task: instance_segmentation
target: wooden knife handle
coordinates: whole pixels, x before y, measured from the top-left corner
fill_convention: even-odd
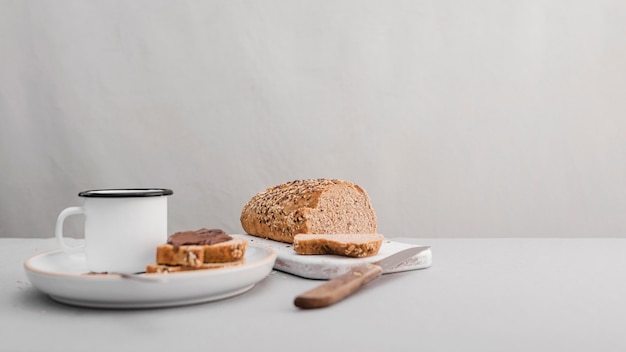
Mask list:
[[[329,281],[296,297],[294,303],[297,307],[306,309],[326,307],[339,301],[360,289],[364,285],[369,282],[378,277],[382,274],[382,267],[372,264],[364,264],[351,268],[350,271]]]

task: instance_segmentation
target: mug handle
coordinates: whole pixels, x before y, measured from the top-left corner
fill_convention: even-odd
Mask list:
[[[63,226],[65,219],[69,216],[73,215],[84,214],[84,208],[79,206],[74,207],[69,207],[63,210],[59,215],[57,219],[55,233],[56,238],[58,243],[64,252],[69,253],[77,253],[82,246],[70,246],[66,244],[63,238]]]

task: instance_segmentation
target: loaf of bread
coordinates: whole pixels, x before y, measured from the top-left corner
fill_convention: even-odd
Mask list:
[[[362,188],[351,182],[333,179],[312,179],[292,181],[275,186],[253,196],[243,208],[241,214],[240,221],[245,232],[251,235],[288,243],[293,243],[295,234],[341,234],[376,233],[376,217],[368,195]]]
[[[230,236],[220,229],[206,229],[204,228],[199,230],[178,232],[169,237],[167,243],[157,247],[156,260],[156,264],[147,265],[146,272],[171,272],[204,269],[217,268],[224,267],[228,265],[237,265],[243,263],[245,254],[247,247],[247,241],[242,238]]]
[[[294,251],[299,254],[311,255],[322,254],[331,254],[359,258],[373,256],[377,254],[383,242],[384,236],[380,234],[297,234],[294,238],[293,247]]]

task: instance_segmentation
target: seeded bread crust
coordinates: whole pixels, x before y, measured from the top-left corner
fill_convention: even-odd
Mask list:
[[[245,232],[251,235],[293,244],[294,236],[301,233],[305,234],[320,233],[326,234],[365,233],[376,233],[376,218],[370,199],[365,190],[353,183],[346,181],[334,179],[312,179],[308,180],[297,180],[273,186],[253,196],[243,208],[241,214],[240,221]]]
[[[359,258],[377,255],[383,242],[384,236],[379,234],[297,234],[294,238],[293,247],[296,253],[306,255],[310,255],[331,254]]]

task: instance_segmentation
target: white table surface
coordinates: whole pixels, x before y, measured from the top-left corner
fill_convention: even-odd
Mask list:
[[[299,310],[293,304],[294,296],[321,283],[275,271],[247,293],[221,301],[175,308],[140,310],[102,310],[71,307],[52,301],[31,286],[23,269],[23,261],[32,255],[57,247],[52,239],[5,239],[0,239],[0,351],[286,351],[569,351],[626,351],[626,239],[403,239],[415,243],[431,245],[433,250],[433,265],[429,269],[386,275],[369,285],[353,296],[331,307],[317,310]]]

